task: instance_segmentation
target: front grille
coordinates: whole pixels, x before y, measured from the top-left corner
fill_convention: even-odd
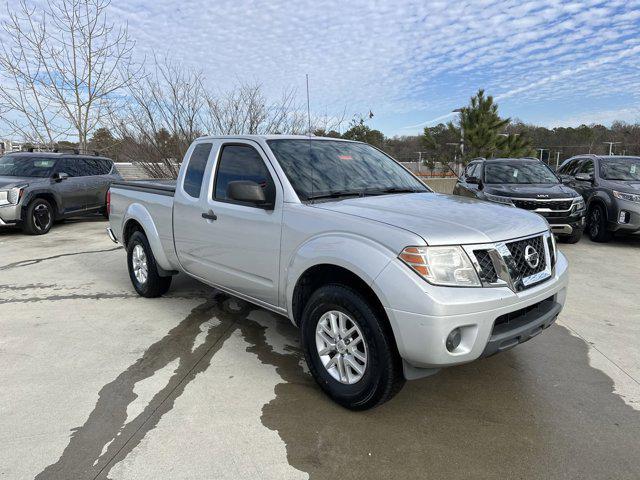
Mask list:
[[[506,244],[514,261],[514,266],[520,278],[525,278],[544,271],[546,267],[546,260],[543,236],[539,236],[523,240],[512,242]],[[525,258],[525,251],[529,245],[538,253],[538,264],[534,267],[529,265]]]
[[[514,199],[513,202],[516,207],[528,210],[544,209],[548,209],[554,211],[566,211],[570,209],[572,205],[572,200],[552,201],[548,200],[522,199]]]
[[[550,255],[551,267],[553,268],[555,265],[556,260],[553,245],[553,240],[551,236],[547,237],[547,247],[549,251]]]
[[[497,282],[498,277],[493,263],[487,250],[475,250],[474,253],[479,266],[479,271],[478,273],[481,281],[485,283],[493,283]]]

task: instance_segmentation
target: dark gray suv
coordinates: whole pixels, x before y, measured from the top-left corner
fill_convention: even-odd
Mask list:
[[[47,233],[55,221],[74,215],[96,212],[103,212],[106,216],[107,192],[112,181],[122,179],[111,160],[105,157],[51,152],[17,152],[0,157],[0,226],[11,225],[18,225],[27,233],[38,235]]]
[[[587,205],[587,230],[592,240],[599,242],[609,241],[613,232],[640,233],[640,157],[622,156],[601,156],[589,154],[573,157],[565,161],[558,170],[563,182],[579,192],[583,197]]]

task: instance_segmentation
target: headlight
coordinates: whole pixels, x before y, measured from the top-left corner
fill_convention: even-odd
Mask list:
[[[639,194],[635,194],[620,192],[613,190],[613,196],[619,199],[635,202],[640,202],[640,196]]]
[[[579,211],[584,209],[585,207],[585,203],[583,198],[581,197],[577,197],[573,199],[573,210],[575,211]]]
[[[445,247],[406,247],[398,257],[419,275],[433,285],[479,287],[481,284],[476,271],[467,255],[460,246],[449,246]]]
[[[514,205],[511,198],[502,196],[485,193],[485,199],[489,201],[503,204],[507,205],[514,206]]]
[[[0,205],[16,205],[20,200],[24,192],[24,189],[29,185],[21,185],[12,188],[8,190],[0,191]]]

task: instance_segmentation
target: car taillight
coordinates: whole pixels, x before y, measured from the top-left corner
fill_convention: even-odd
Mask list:
[[[110,215],[111,197],[111,194],[109,189],[107,192],[106,201],[106,209],[107,215]]]

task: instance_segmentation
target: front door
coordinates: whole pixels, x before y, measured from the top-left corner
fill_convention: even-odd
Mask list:
[[[186,193],[187,200],[176,205],[174,213],[174,224],[177,252],[184,269],[208,282],[248,296],[274,306],[278,306],[279,265],[282,209],[282,188],[270,164],[259,145],[251,141],[234,141],[216,145],[216,151],[208,162],[210,166],[201,176],[200,197],[193,202]],[[265,197],[273,200],[274,207],[270,209],[235,201],[227,197],[227,186],[231,181],[244,181],[256,182],[264,189]],[[189,171],[192,159],[185,173],[185,184],[187,191],[191,181]]]

